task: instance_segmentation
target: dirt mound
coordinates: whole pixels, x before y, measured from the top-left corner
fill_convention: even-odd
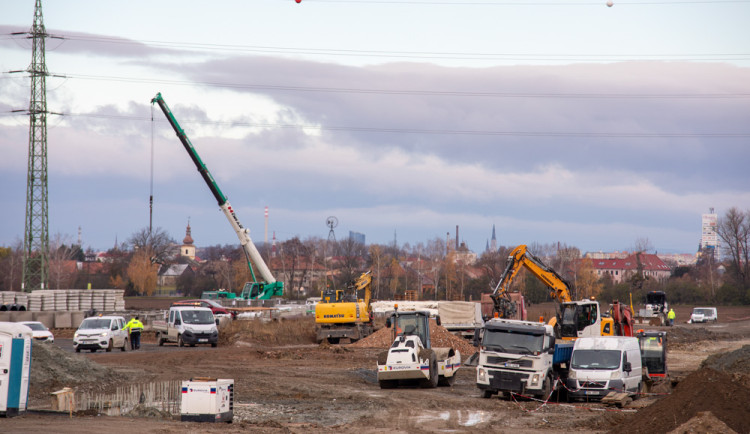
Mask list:
[[[463,360],[474,354],[478,349],[465,339],[456,336],[443,327],[437,325],[434,321],[430,321],[430,336],[431,346],[436,348],[445,347],[451,347],[459,351]],[[352,347],[365,348],[389,348],[393,342],[392,335],[392,330],[389,328],[383,328],[356,343],[351,344]]]
[[[709,368],[727,373],[731,375],[739,382],[750,388],[750,345],[746,345],[736,350],[710,356],[702,362],[701,367]]]
[[[313,316],[298,318],[282,319],[271,321],[264,321],[259,319],[247,320],[235,320],[221,330],[219,338],[219,346],[232,345],[238,342],[269,346],[310,344],[316,342],[315,325]]]
[[[737,432],[730,428],[723,422],[717,418],[710,412],[699,412],[692,418],[674,430],[669,432],[668,434],[733,434]]]
[[[750,345],[746,345],[736,350],[710,356],[702,362],[701,367],[707,367],[712,369],[729,373],[738,373],[750,375]]]
[[[675,387],[672,394],[637,412],[626,417],[621,424],[613,428],[610,432],[617,433],[622,432],[622,427],[626,426],[631,433],[663,433],[676,429],[697,415],[701,412],[710,412],[732,429],[740,433],[750,433],[750,426],[746,425],[750,417],[750,389],[734,382],[730,374],[704,367],[690,374]]]
[[[702,327],[671,327],[667,329],[668,344],[671,348],[680,349],[692,346],[696,342],[711,340],[713,341],[724,340],[734,340],[738,339],[738,336],[723,332],[714,332]]]
[[[128,380],[128,375],[93,362],[84,356],[71,354],[54,345],[43,343],[34,343],[32,350],[32,361],[30,377],[30,393],[37,397],[47,397],[49,393],[67,386],[90,391],[104,391],[113,384],[120,384]]]

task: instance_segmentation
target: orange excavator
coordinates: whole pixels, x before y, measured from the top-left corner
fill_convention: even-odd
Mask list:
[[[495,308],[501,318],[512,316],[515,307],[509,297],[508,289],[513,279],[517,274],[524,267],[548,287],[550,297],[559,303],[561,312],[559,318],[552,318],[549,323],[559,331],[560,337],[564,340],[573,340],[585,336],[633,336],[633,314],[629,307],[616,301],[608,313],[601,310],[598,301],[591,299],[573,301],[571,294],[571,285],[553,269],[545,264],[538,258],[529,252],[526,245],[519,245],[509,255],[506,268],[495,290],[491,296],[494,302]]]

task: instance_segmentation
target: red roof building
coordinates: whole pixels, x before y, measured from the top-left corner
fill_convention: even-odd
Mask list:
[[[606,274],[610,275],[614,283],[620,283],[636,273],[638,269],[638,256],[640,256],[640,259],[644,277],[649,277],[661,281],[668,279],[671,275],[671,268],[667,265],[656,255],[643,253],[639,255],[633,254],[621,259],[592,259],[592,264],[597,273],[600,277]]]

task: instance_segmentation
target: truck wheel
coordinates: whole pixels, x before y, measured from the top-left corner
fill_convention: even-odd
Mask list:
[[[107,349],[106,347],[106,352],[111,352],[113,347],[113,341],[114,340],[110,339],[108,345]]]
[[[161,337],[161,333],[157,333],[156,338],[157,342],[159,346],[163,346],[165,342],[165,340]]]
[[[482,396],[484,399],[488,399],[492,397],[494,394],[494,392],[490,390],[483,390]]]
[[[123,346],[121,347],[121,351],[124,352],[126,352],[128,347],[128,340],[126,337],[124,340]]]
[[[430,378],[425,380],[422,385],[423,387],[428,388],[436,388],[438,384],[439,379],[437,363],[437,358],[434,352],[431,352],[429,359],[429,372]]]
[[[211,347],[213,347],[213,348],[217,347],[218,343],[211,343]]]
[[[551,381],[549,376],[545,377],[545,378],[541,392],[537,397],[539,399],[545,401],[549,398],[551,391]]]
[[[180,347],[184,347],[185,345],[181,335],[178,335],[178,346]]]
[[[75,352],[80,353],[81,349],[80,348],[76,348],[75,351]]]

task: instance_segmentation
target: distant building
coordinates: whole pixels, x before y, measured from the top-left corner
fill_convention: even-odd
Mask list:
[[[157,284],[160,286],[175,286],[180,277],[184,275],[193,275],[195,274],[192,268],[187,264],[176,264],[166,267],[162,267],[157,276]]]
[[[195,260],[196,254],[196,249],[194,245],[194,241],[191,235],[191,229],[189,221],[186,228],[186,235],[183,240],[183,244],[180,248],[180,256],[188,258],[191,260]]]
[[[455,252],[455,257],[456,263],[460,263],[466,265],[471,265],[475,263],[477,259],[477,254],[469,250],[465,242],[461,242],[459,248]]]
[[[361,244],[366,244],[365,241],[365,234],[360,233],[358,232],[350,231],[349,234],[349,238]]]
[[[719,261],[720,257],[719,248],[719,239],[717,229],[718,219],[718,215],[714,212],[714,208],[710,208],[708,214],[702,214],[702,234],[700,244],[700,251],[702,252],[705,250],[712,251],[716,261]]]
[[[657,254],[658,257],[668,264],[673,264],[677,266],[688,266],[695,265],[697,261],[697,254],[682,253],[684,254]]]
[[[671,268],[660,259],[657,255],[643,253],[639,255],[633,254],[624,258],[608,259],[592,259],[592,264],[599,277],[609,274],[614,283],[621,283],[637,273],[638,269],[638,256],[639,256],[644,277],[648,277],[661,281],[668,279],[671,275]]]
[[[495,226],[493,223],[492,230],[492,235],[490,244],[489,249],[493,252],[497,252],[497,244]]]
[[[631,253],[627,251],[623,251],[605,252],[600,251],[598,252],[588,252],[584,254],[584,258],[597,259],[623,259],[631,255]]]

